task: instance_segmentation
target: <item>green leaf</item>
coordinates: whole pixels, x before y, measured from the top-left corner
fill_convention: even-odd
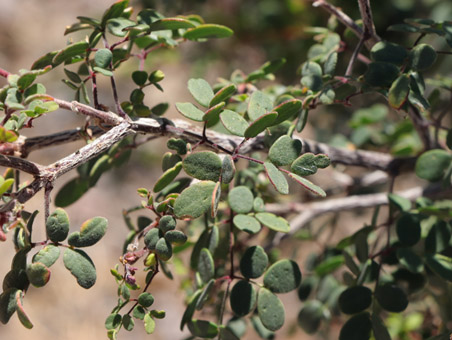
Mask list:
[[[420,240],[421,234],[421,228],[420,223],[418,219],[415,215],[408,214],[404,214],[397,220],[396,229],[397,235],[399,240],[403,245],[408,246],[412,246],[416,244]]]
[[[144,317],[144,324],[145,330],[147,334],[151,334],[154,332],[155,328],[155,321],[152,317],[150,313],[147,313]]]
[[[299,157],[292,162],[291,167],[292,172],[298,175],[302,176],[306,176],[314,174],[317,172],[316,157],[317,156],[311,153],[305,153]]]
[[[174,230],[166,232],[164,236],[166,240],[175,245],[179,245],[178,246],[185,244],[187,240],[187,236],[181,231],[177,230]]]
[[[151,294],[147,292],[144,292],[139,295],[137,302],[144,307],[150,307],[154,302],[154,298]]]
[[[422,71],[427,69],[431,67],[435,62],[437,58],[437,54],[433,47],[427,44],[419,44],[412,48],[409,54],[409,64],[411,68],[418,71]]]
[[[205,113],[203,117],[203,121],[211,123],[214,122],[218,122],[219,116],[220,113],[225,105],[225,102],[221,102],[216,105],[209,108]]]
[[[221,182],[227,184],[228,184],[234,179],[235,173],[236,171],[234,162],[231,156],[229,155],[224,155],[222,162],[221,178]]]
[[[226,129],[231,133],[238,136],[243,137],[245,134],[245,132],[249,126],[247,121],[239,114],[233,111],[229,110],[224,110],[224,111],[220,113],[220,118],[221,122]]]
[[[197,310],[202,310],[203,307],[205,303],[208,299],[213,288],[214,288],[215,281],[216,280],[212,278],[204,287],[200,296],[197,302],[196,307]]]
[[[189,301],[186,309],[182,317],[180,327],[181,332],[186,324],[191,320],[193,315],[195,311],[196,306],[202,292],[202,290],[197,290],[191,297]]]
[[[339,268],[344,264],[345,260],[343,255],[337,255],[335,256],[331,256],[327,258],[318,265],[315,268],[315,273],[319,276],[321,277],[326,275],[334,271]]]
[[[276,140],[270,148],[269,151],[268,156],[271,162],[277,166],[282,166],[291,164],[299,155],[301,153],[302,145],[301,141],[297,139],[293,139],[287,135],[283,135]]]
[[[345,323],[341,329],[339,336],[339,340],[370,340],[372,326],[369,313],[365,313],[357,314],[351,318]]]
[[[424,266],[421,258],[409,248],[398,248],[396,253],[398,258],[401,265],[405,267],[412,272],[416,273],[420,273],[424,271]]]
[[[188,217],[194,219],[200,216],[206,212],[211,206],[212,194],[215,188],[215,183],[211,181],[203,181],[196,183],[185,189],[182,192],[176,200],[174,204],[174,214],[179,218],[184,218]]]
[[[402,65],[405,60],[408,56],[407,49],[399,45],[385,41],[380,41],[373,46],[371,50],[371,57],[373,61],[378,62],[382,62],[391,63],[399,66]]]
[[[431,228],[425,240],[425,251],[428,253],[437,253],[444,251],[448,247],[451,236],[451,232],[450,227],[448,223],[444,221],[437,221]]]
[[[68,239],[68,244],[74,247],[86,247],[91,246],[97,243],[105,234],[107,229],[108,223],[107,219],[102,217],[95,217],[88,220],[83,223],[80,229],[80,232],[75,232],[70,235]]]
[[[210,101],[213,99],[214,95],[213,91],[208,82],[203,79],[189,79],[188,84],[188,88],[190,92],[196,101],[201,105],[205,107],[209,107]]]
[[[134,327],[134,321],[130,315],[129,314],[125,314],[123,317],[122,322],[123,328],[128,331],[132,331]]]
[[[249,126],[245,131],[244,136],[247,138],[251,138],[256,137],[259,133],[263,132],[266,128],[272,125],[276,119],[278,115],[276,112],[271,112],[264,114],[252,122]]]
[[[158,256],[162,261],[166,261],[170,259],[171,258],[173,253],[172,248],[172,246],[170,242],[164,238],[160,238],[157,242],[155,246],[155,251]]]
[[[234,212],[241,214],[247,213],[251,211],[253,207],[253,202],[254,198],[253,194],[249,188],[245,186],[237,186],[230,191],[228,195],[228,201],[229,205]]]
[[[406,295],[403,290],[399,287],[389,283],[385,284],[377,287],[375,291],[375,296],[378,302],[382,308],[388,311],[398,313],[404,311],[408,305],[408,300]]]
[[[138,70],[136,71],[134,71],[131,76],[135,84],[139,86],[143,86],[146,83],[148,76],[147,72]]]
[[[159,192],[169,185],[177,176],[180,172],[182,168],[182,162],[178,162],[173,167],[166,170],[155,183],[153,190],[155,192]]]
[[[4,324],[8,323],[9,320],[16,310],[17,303],[16,300],[16,293],[21,291],[15,288],[9,288],[1,293],[0,296],[0,321]]]
[[[192,22],[184,18],[179,17],[175,17],[173,18],[165,18],[158,20],[154,22],[149,25],[149,29],[151,32],[153,31],[170,30],[185,29],[192,28],[196,27]]]
[[[105,322],[105,328],[108,330],[115,329],[119,327],[121,325],[122,319],[121,315],[117,313],[111,313],[107,318]]]
[[[129,0],[120,0],[122,1],[117,1],[107,9],[104,13],[102,17],[101,23],[100,23],[102,28],[106,26],[108,20],[119,17],[121,16],[128,5],[129,4]]]
[[[384,324],[382,319],[376,314],[372,314],[371,320],[373,333],[376,340],[391,340],[391,337],[388,331],[388,330]]]
[[[202,282],[207,283],[214,277],[215,271],[215,267],[213,258],[210,252],[207,248],[203,248],[200,253],[199,256],[197,268],[201,278]]]
[[[255,234],[259,232],[261,230],[261,226],[259,222],[252,216],[250,216],[242,214],[238,214],[234,216],[233,221],[234,226],[238,228],[240,230],[251,234]]]
[[[215,153],[210,151],[203,151],[189,154],[184,160],[182,164],[185,172],[192,177],[202,180],[208,180],[217,182],[220,178],[222,166],[222,161],[219,156]]]
[[[133,317],[140,320],[144,320],[145,314],[146,316],[146,311],[142,306],[138,305],[133,309],[133,314],[132,312]]]
[[[94,264],[88,255],[83,251],[79,249],[75,249],[67,248],[64,253],[63,257],[63,261],[65,266],[77,280],[78,284],[82,287],[87,289],[91,287],[95,284],[97,275],[96,274],[96,270]]]
[[[428,267],[436,274],[442,278],[448,281],[452,282],[452,260],[450,257],[439,254],[435,254],[433,255],[426,255],[425,260]]]
[[[300,326],[306,333],[310,334],[314,334],[320,328],[321,322],[324,317],[324,309],[323,305],[320,301],[316,300],[310,300],[305,303],[303,307],[300,311],[298,315],[297,321]]]
[[[269,290],[265,288],[260,288],[258,295],[258,300],[257,305],[258,315],[264,327],[271,331],[275,331],[279,329],[283,326],[285,318],[285,312],[284,307],[280,299],[274,294]]]
[[[389,90],[388,97],[388,101],[391,107],[398,110],[404,105],[408,97],[410,90],[410,83],[411,81],[409,75],[403,74],[397,78],[392,84]]]
[[[339,306],[342,312],[346,314],[355,314],[361,312],[370,307],[372,300],[372,292],[369,288],[362,286],[354,286],[356,287],[351,287],[342,292],[338,299]]]
[[[129,20],[130,19],[119,17],[121,18],[117,18],[109,19],[107,23],[107,28],[108,32],[118,37],[125,37],[127,34],[127,28],[132,27],[137,24],[133,21]]]
[[[31,70],[42,69],[49,65],[54,66],[52,61],[59,51],[51,51],[53,52],[49,52],[35,61],[32,65],[31,68]]]
[[[0,196],[1,196],[5,193],[9,191],[12,186],[14,182],[14,179],[12,178],[11,178],[4,180],[0,185]]]
[[[253,311],[256,305],[257,298],[257,294],[255,289],[252,284],[247,281],[239,280],[233,287],[230,294],[230,302],[231,308],[235,315],[241,317],[246,315]]]
[[[15,296],[16,300],[16,309],[18,317],[23,326],[29,329],[33,328],[33,325],[25,312],[23,305],[22,296],[22,291],[17,291]]]
[[[176,109],[185,117],[194,121],[202,122],[203,120],[204,112],[200,110],[194,105],[191,103],[176,103]]]
[[[264,286],[274,293],[286,293],[296,289],[300,284],[302,279],[302,275],[297,263],[291,260],[285,259],[276,262],[271,266],[269,267],[264,276]]]
[[[48,218],[46,222],[46,230],[48,238],[53,242],[60,242],[65,240],[68,234],[69,230],[69,218],[66,212],[62,208],[57,208]]]
[[[251,318],[251,322],[253,327],[256,332],[262,339],[271,340],[275,338],[275,333],[267,329],[262,323],[261,319],[257,316],[252,316]],[[238,319],[241,320],[243,319]]]
[[[55,198],[55,205],[59,207],[66,207],[70,205],[76,201],[86,193],[90,188],[88,179],[83,179],[79,177],[76,177],[65,184],[60,190],[57,194]]]
[[[225,86],[216,92],[214,96],[211,100],[208,107],[212,107],[222,102],[226,102],[237,90],[237,88],[235,84],[230,84]]]
[[[81,42],[74,43],[59,51],[55,54],[52,60],[52,66],[54,67],[77,56],[82,55],[84,55],[86,51],[89,47],[89,43],[85,41],[79,41]],[[33,66],[33,70],[37,66],[35,61],[35,63]],[[42,62],[41,60],[41,65],[39,66],[42,66]]]
[[[382,62],[373,62],[368,65],[368,68],[364,76],[365,81],[371,86],[380,87],[389,87],[393,82],[399,75],[399,68],[395,65],[390,63]]]
[[[213,338],[217,336],[219,331],[218,326],[214,323],[209,321],[194,319],[187,323],[187,325],[191,333],[195,336],[203,338]]]
[[[28,279],[33,286],[38,287],[42,287],[47,284],[50,278],[51,273],[48,267],[38,261],[27,266],[26,272]]]
[[[271,213],[264,212],[260,212],[255,215],[255,216],[259,222],[260,222],[267,227],[275,231],[286,233],[290,230],[290,226],[288,222],[283,218],[275,215]]]
[[[229,37],[234,33],[231,29],[227,27],[222,25],[212,24],[203,24],[191,29],[187,30],[183,35],[184,38],[191,40],[196,40],[208,38],[225,38]]]
[[[95,64],[99,67],[105,69],[110,68],[110,64],[112,60],[113,56],[112,52],[108,49],[104,48],[97,51],[96,52],[94,58]]]
[[[172,138],[167,141],[167,147],[170,149],[174,150],[180,155],[185,155],[187,152],[187,143],[182,139],[176,138]]]
[[[286,120],[293,117],[298,114],[298,113],[302,107],[302,103],[300,100],[296,99],[292,99],[284,102],[273,108],[271,111],[276,112],[278,113],[278,117],[276,119],[272,124],[272,125],[276,125],[281,123]]]
[[[448,152],[444,150],[440,149],[434,149],[423,153],[416,161],[415,171],[417,176],[428,181],[433,182],[441,180],[445,176],[446,172],[452,161],[452,155]]]
[[[288,194],[289,192],[289,187],[287,181],[284,176],[276,166],[269,162],[264,162],[264,167],[266,171],[268,177],[271,183],[279,193],[284,194]]]
[[[248,248],[243,255],[240,262],[240,270],[245,278],[252,279],[260,277],[264,272],[268,264],[268,257],[264,250],[261,246],[253,246]]]
[[[308,89],[314,92],[318,92],[322,89],[323,85],[323,81],[321,76],[319,75],[312,74],[312,75],[303,76],[300,82],[304,89],[302,90],[306,90]]]
[[[145,234],[144,238],[144,242],[146,246],[149,250],[154,250],[156,245],[159,240],[163,235],[161,231],[157,228],[152,228]]]
[[[324,73],[325,75],[334,76],[338,59],[338,53],[336,52],[332,52],[334,53],[329,54],[324,64]]]
[[[33,256],[32,262],[35,263],[35,262],[39,262],[43,264],[47,267],[49,267],[53,265],[59,257],[60,253],[60,248],[54,245],[50,244],[46,246]]]
[[[165,153],[162,159],[162,171],[165,171],[175,166],[177,163],[182,161],[182,157],[181,159],[180,155],[171,153],[172,152],[168,152],[166,153]]]
[[[263,115],[271,111],[273,107],[273,103],[269,96],[262,92],[258,90],[253,92],[250,98],[248,106],[248,116],[253,122]]]
[[[400,211],[405,212],[409,211],[411,208],[411,201],[408,199],[404,197],[400,196],[396,194],[390,193],[389,195],[388,193],[388,198],[390,205],[395,207],[400,210]]]

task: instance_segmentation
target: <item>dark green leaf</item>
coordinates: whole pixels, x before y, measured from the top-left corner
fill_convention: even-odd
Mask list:
[[[209,321],[193,319],[187,323],[187,325],[189,329],[192,334],[198,337],[205,338],[213,338],[217,336],[218,334],[218,326],[214,323]]]
[[[46,246],[33,256],[33,258],[32,263],[39,262],[43,264],[47,267],[49,267],[53,265],[59,257],[60,253],[60,248],[54,245],[50,244]]]
[[[404,105],[408,97],[410,90],[410,79],[409,75],[403,74],[397,78],[392,84],[389,90],[388,97],[388,101],[391,107],[398,110]]]
[[[252,284],[247,281],[239,280],[233,287],[230,294],[230,303],[232,311],[239,317],[244,316],[248,314],[254,310],[256,304],[257,298],[257,294],[255,289]]]
[[[211,123],[214,122],[218,122],[219,116],[220,113],[225,105],[225,102],[221,102],[216,105],[209,108],[205,113],[203,117],[203,121]]]
[[[411,201],[408,199],[404,197],[400,196],[396,194],[390,193],[389,195],[388,193],[388,198],[390,205],[395,207],[401,211],[404,212],[409,211],[411,208]]]
[[[397,220],[396,230],[398,238],[401,243],[406,246],[412,246],[417,243],[420,239],[421,233],[421,228],[420,223],[417,217],[410,214],[406,214],[402,216]]]
[[[56,66],[64,62],[69,60],[74,57],[85,54],[86,51],[89,47],[89,43],[85,41],[79,41],[81,42],[74,43],[68,46],[64,49],[57,52],[54,56],[52,60],[52,66]],[[36,66],[36,61],[33,67],[34,69]]]
[[[370,339],[372,326],[369,313],[365,313],[357,314],[348,320],[343,326],[340,332],[339,340],[366,340]]]
[[[350,314],[355,314],[363,311],[371,305],[372,301],[372,292],[369,288],[362,286],[354,286],[356,287],[351,287],[342,292],[338,300],[339,306],[343,313]]]
[[[237,88],[235,84],[230,84],[225,86],[215,93],[214,97],[210,100],[209,107],[212,107],[222,102],[226,102],[226,100],[234,94],[237,90]]]
[[[260,288],[258,295],[258,300],[257,305],[258,315],[264,327],[271,331],[275,331],[279,329],[283,326],[285,318],[285,312],[284,307],[280,299],[274,294],[269,290],[265,288]]]
[[[195,40],[207,38],[225,38],[229,37],[234,33],[231,29],[225,26],[213,24],[203,24],[191,29],[187,30],[183,35],[184,38],[191,40]]]
[[[286,293],[296,289],[301,283],[302,275],[297,263],[291,260],[285,259],[274,263],[273,265],[269,267],[264,276],[264,286],[274,293]]]
[[[266,128],[272,125],[276,119],[278,115],[276,112],[271,112],[264,114],[252,122],[246,130],[245,129],[244,136],[247,138],[251,138],[256,137],[259,133],[263,132]]]
[[[371,320],[372,324],[372,328],[375,339],[376,340],[391,340],[391,337],[388,331],[388,330],[381,319],[377,314],[372,314]]]
[[[380,41],[373,46],[371,50],[371,57],[373,61],[378,62],[383,62],[395,64],[399,66],[403,64],[404,60],[407,58],[408,54],[407,50],[403,47],[399,45],[385,41]]]
[[[132,73],[132,79],[136,85],[141,86],[145,84],[147,80],[148,75],[147,72],[138,70]]]
[[[402,265],[412,272],[417,273],[423,272],[424,268],[424,266],[421,258],[409,248],[400,248],[398,249],[397,250],[397,257],[399,260],[401,265]]]
[[[70,205],[76,201],[86,193],[90,188],[88,179],[83,179],[79,177],[76,177],[65,184],[60,190],[57,194],[55,198],[55,205],[61,207],[66,207]]]
[[[382,308],[388,311],[398,313],[404,311],[408,305],[408,300],[406,295],[403,290],[399,287],[392,284],[388,283],[381,286],[378,286],[375,291],[375,296],[378,302]]]
[[[182,162],[178,162],[173,167],[166,170],[155,183],[153,190],[155,192],[159,192],[169,185],[177,176],[180,172],[182,168]]]
[[[180,330],[183,330],[184,326],[191,320],[195,311],[195,308],[202,292],[202,290],[197,290],[192,296],[189,301],[186,309],[182,317],[180,326]]]
[[[22,291],[17,291],[16,294],[16,309],[18,317],[23,326],[29,329],[33,328],[33,325],[25,312],[23,305],[22,299],[22,295],[23,295]]]
[[[368,68],[364,76],[365,81],[371,86],[380,87],[389,87],[393,82],[399,75],[399,70],[397,66],[393,64],[384,62],[373,62],[368,65]]]
[[[166,240],[175,245],[181,245],[185,244],[187,240],[187,236],[181,231],[175,230],[170,231],[166,232],[164,236]]]
[[[29,265],[28,264],[26,271],[28,279],[33,286],[38,287],[42,287],[47,284],[50,278],[51,273],[48,267],[43,264],[39,262],[35,262]]]
[[[444,176],[446,172],[452,161],[452,155],[448,152],[444,150],[439,149],[429,150],[430,151],[425,152],[417,159],[415,169],[416,175],[421,178],[432,182],[441,180]]]
[[[437,253],[444,251],[448,247],[451,236],[451,232],[450,227],[448,223],[444,221],[439,221],[433,225],[430,230],[425,240],[425,248],[426,252],[431,253]]]
[[[166,261],[170,259],[171,258],[173,253],[172,248],[172,246],[170,242],[164,238],[160,238],[157,242],[155,246],[155,251],[158,256],[162,261]]]
[[[439,276],[444,279],[448,281],[452,281],[452,260],[450,257],[439,254],[434,254],[436,255],[427,255],[425,258],[426,263],[431,270]]]
[[[436,62],[437,54],[433,47],[427,44],[418,44],[411,50],[409,55],[410,67],[415,70],[422,71],[429,68]]]
[[[91,246],[97,243],[105,234],[107,229],[108,223],[107,219],[102,217],[95,217],[88,220],[83,223],[80,229],[80,232],[75,232],[70,235],[68,239],[69,245],[76,247],[86,247]]]
[[[259,246],[252,246],[247,249],[243,255],[240,262],[240,270],[242,274],[243,274],[245,278],[252,279],[260,277],[264,272],[268,264],[268,257],[263,248]]]
[[[122,319],[121,315],[116,313],[111,313],[107,318],[105,322],[105,327],[107,330],[114,329],[120,326]]]
[[[204,151],[200,152],[197,152],[190,154],[184,159],[183,163],[183,167],[186,173],[191,176],[198,179],[203,180],[209,180],[217,182],[220,178],[222,166],[222,162],[220,158],[216,153],[209,151]]]
[[[173,18],[163,18],[154,22],[148,26],[151,32],[152,31],[171,30],[184,29],[192,28],[196,27],[192,22],[184,18],[179,17],[175,17]]]
[[[139,295],[137,302],[144,307],[150,307],[154,302],[154,298],[151,294],[147,292],[144,292]]]
[[[231,156],[229,155],[224,155],[222,162],[221,178],[221,182],[227,184],[228,184],[234,179],[235,173],[236,171],[234,162]]]
[[[0,321],[4,324],[8,323],[9,320],[16,310],[17,303],[16,300],[16,293],[21,291],[15,288],[9,288],[1,293],[0,296]]]
[[[298,315],[297,321],[300,326],[306,333],[310,334],[314,334],[320,327],[322,319],[324,319],[324,309],[323,305],[320,301],[316,300],[311,300],[306,303],[300,311]]]
[[[282,166],[291,164],[299,155],[301,151],[302,147],[301,141],[297,139],[293,139],[287,135],[283,135],[276,140],[271,147],[268,154],[269,159],[277,166]]]
[[[197,310],[202,310],[203,307],[205,303],[208,299],[212,290],[214,287],[215,283],[215,279],[212,278],[204,287],[200,296],[197,302],[196,307]]]
[[[66,212],[62,208],[57,208],[48,218],[46,222],[46,229],[47,235],[50,240],[54,242],[60,242],[65,240],[68,234],[69,230],[69,218]]]
[[[91,287],[95,284],[97,275],[96,274],[96,270],[94,264],[88,255],[84,251],[77,249],[74,250],[70,248],[67,248],[64,253],[63,258],[64,264],[65,266],[77,280],[78,284],[82,287],[87,289]]]
[[[200,253],[198,261],[198,265],[197,268],[201,278],[204,283],[208,283],[214,276],[215,272],[215,267],[213,258],[210,252],[207,248],[203,248]]]
[[[146,246],[149,250],[154,250],[157,243],[162,236],[163,236],[161,231],[157,228],[152,228],[145,234],[144,238],[144,242]]]
[[[298,114],[302,106],[302,102],[300,100],[296,99],[292,99],[284,102],[275,107],[270,111],[278,112],[278,116],[272,124],[272,125],[276,125],[281,123],[286,120],[293,117]]]

